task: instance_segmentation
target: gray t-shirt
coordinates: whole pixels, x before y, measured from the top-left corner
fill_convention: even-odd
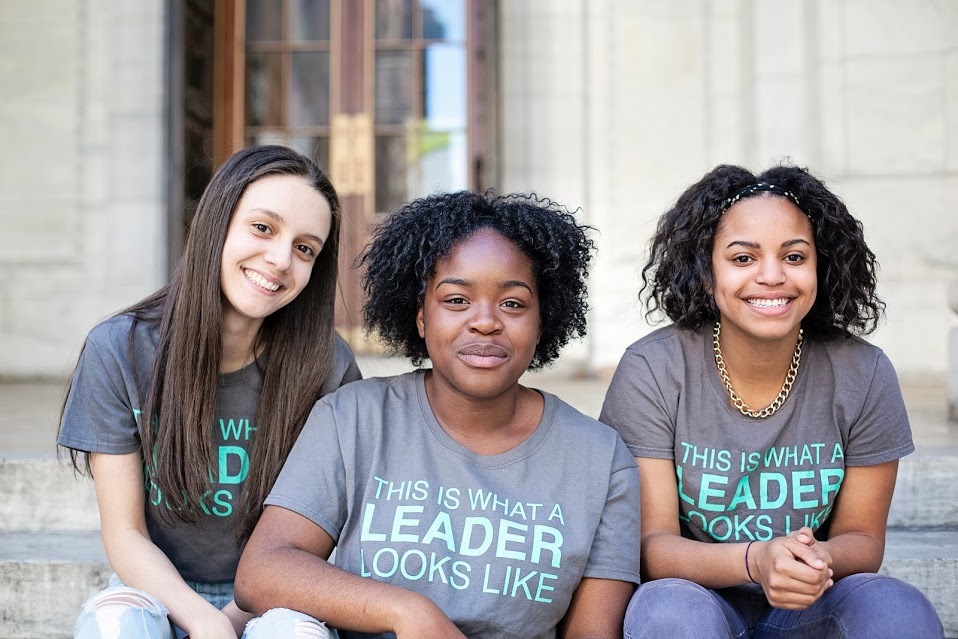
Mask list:
[[[715,366],[711,331],[693,333],[668,326],[640,339],[626,350],[609,387],[599,420],[616,428],[635,457],[675,459],[682,535],[705,542],[765,540],[790,533],[807,524],[815,531],[824,525],[839,493],[846,467],[874,465],[899,458],[915,450],[898,380],[890,362],[880,349],[854,337],[825,341],[806,339],[796,380],[786,403],[766,420],[746,417],[731,405]]]
[[[321,526],[337,543],[335,563],[346,571],[422,593],[434,601],[468,637],[552,638],[574,592],[583,576],[639,583],[639,517],[638,476],[636,464],[615,432],[545,392],[544,417],[531,437],[513,449],[500,455],[479,456],[449,437],[434,417],[426,395],[423,370],[387,379],[371,379],[349,385],[317,402],[266,503],[293,510]],[[343,639],[368,635],[340,631]]]
[[[213,484],[207,497],[201,505],[202,516],[197,526],[163,518],[166,502],[158,487],[145,472],[146,520],[152,541],[167,555],[184,579],[212,583],[233,580],[241,551],[235,539],[237,516],[256,432],[255,418],[262,384],[262,370],[254,363],[240,370],[220,376],[211,434],[214,450]],[[135,329],[132,355],[128,345],[133,316],[121,315],[102,322],[90,332],[75,371],[71,390],[65,408],[58,445],[82,451],[112,454],[125,454],[139,451],[141,447],[137,421],[145,399],[139,392],[148,382],[156,352],[157,331],[154,324],[138,322]],[[323,389],[325,394],[361,377],[351,349],[337,336],[332,365]],[[139,380],[135,379],[132,358],[136,361]]]

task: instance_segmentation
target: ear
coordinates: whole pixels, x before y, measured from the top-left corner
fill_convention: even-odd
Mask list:
[[[425,337],[425,330],[424,315],[423,308],[421,307],[417,310],[416,321],[419,336],[424,339]]]

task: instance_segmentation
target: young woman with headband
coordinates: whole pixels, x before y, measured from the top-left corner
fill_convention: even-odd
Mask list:
[[[942,627],[929,601],[911,585],[876,573],[883,560],[886,521],[900,458],[915,450],[896,374],[884,352],[857,337],[873,331],[885,308],[876,294],[876,259],[864,241],[862,226],[835,195],[805,169],[779,165],[757,176],[738,166],[718,166],[684,192],[660,220],[642,276],[649,312],[661,311],[673,322],[629,346],[612,381],[599,419],[616,428],[639,463],[642,494],[642,562],[645,581],[631,600],[625,623],[626,637],[941,637]]]

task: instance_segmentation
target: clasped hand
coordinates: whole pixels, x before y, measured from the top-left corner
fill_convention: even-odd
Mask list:
[[[766,597],[773,607],[794,610],[803,610],[815,602],[833,583],[832,558],[825,547],[815,539],[813,531],[807,527],[803,527],[787,536],[775,538],[767,542],[756,542],[751,549],[752,575],[762,586]]]

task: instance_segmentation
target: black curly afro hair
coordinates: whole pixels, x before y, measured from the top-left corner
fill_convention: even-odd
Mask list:
[[[406,203],[388,217],[374,232],[372,240],[357,260],[357,266],[366,266],[362,282],[367,298],[363,311],[367,331],[375,331],[388,348],[409,358],[418,367],[428,356],[426,346],[417,329],[416,316],[424,301],[427,282],[434,273],[437,262],[447,256],[457,244],[483,228],[495,230],[513,242],[531,260],[538,288],[542,333],[529,369],[539,369],[557,358],[562,347],[572,339],[586,335],[587,293],[586,282],[594,244],[587,234],[592,228],[577,223],[573,214],[554,202],[531,195],[497,195],[491,191],[484,194],[461,192],[433,195]]]
[[[796,197],[799,207],[812,221],[817,254],[818,296],[802,325],[807,336],[828,339],[840,336],[863,335],[873,332],[883,315],[885,306],[876,293],[877,260],[865,242],[862,224],[849,213],[843,202],[805,168],[784,165],[771,168],[757,176],[739,166],[719,165],[686,190],[671,209],[662,216],[650,244],[649,259],[643,269],[640,297],[647,305],[647,317],[662,312],[680,328],[699,330],[716,322],[719,314],[712,295],[712,244],[729,199],[744,188],[761,182],[785,189]],[[784,197],[779,191],[757,190],[742,197]]]

